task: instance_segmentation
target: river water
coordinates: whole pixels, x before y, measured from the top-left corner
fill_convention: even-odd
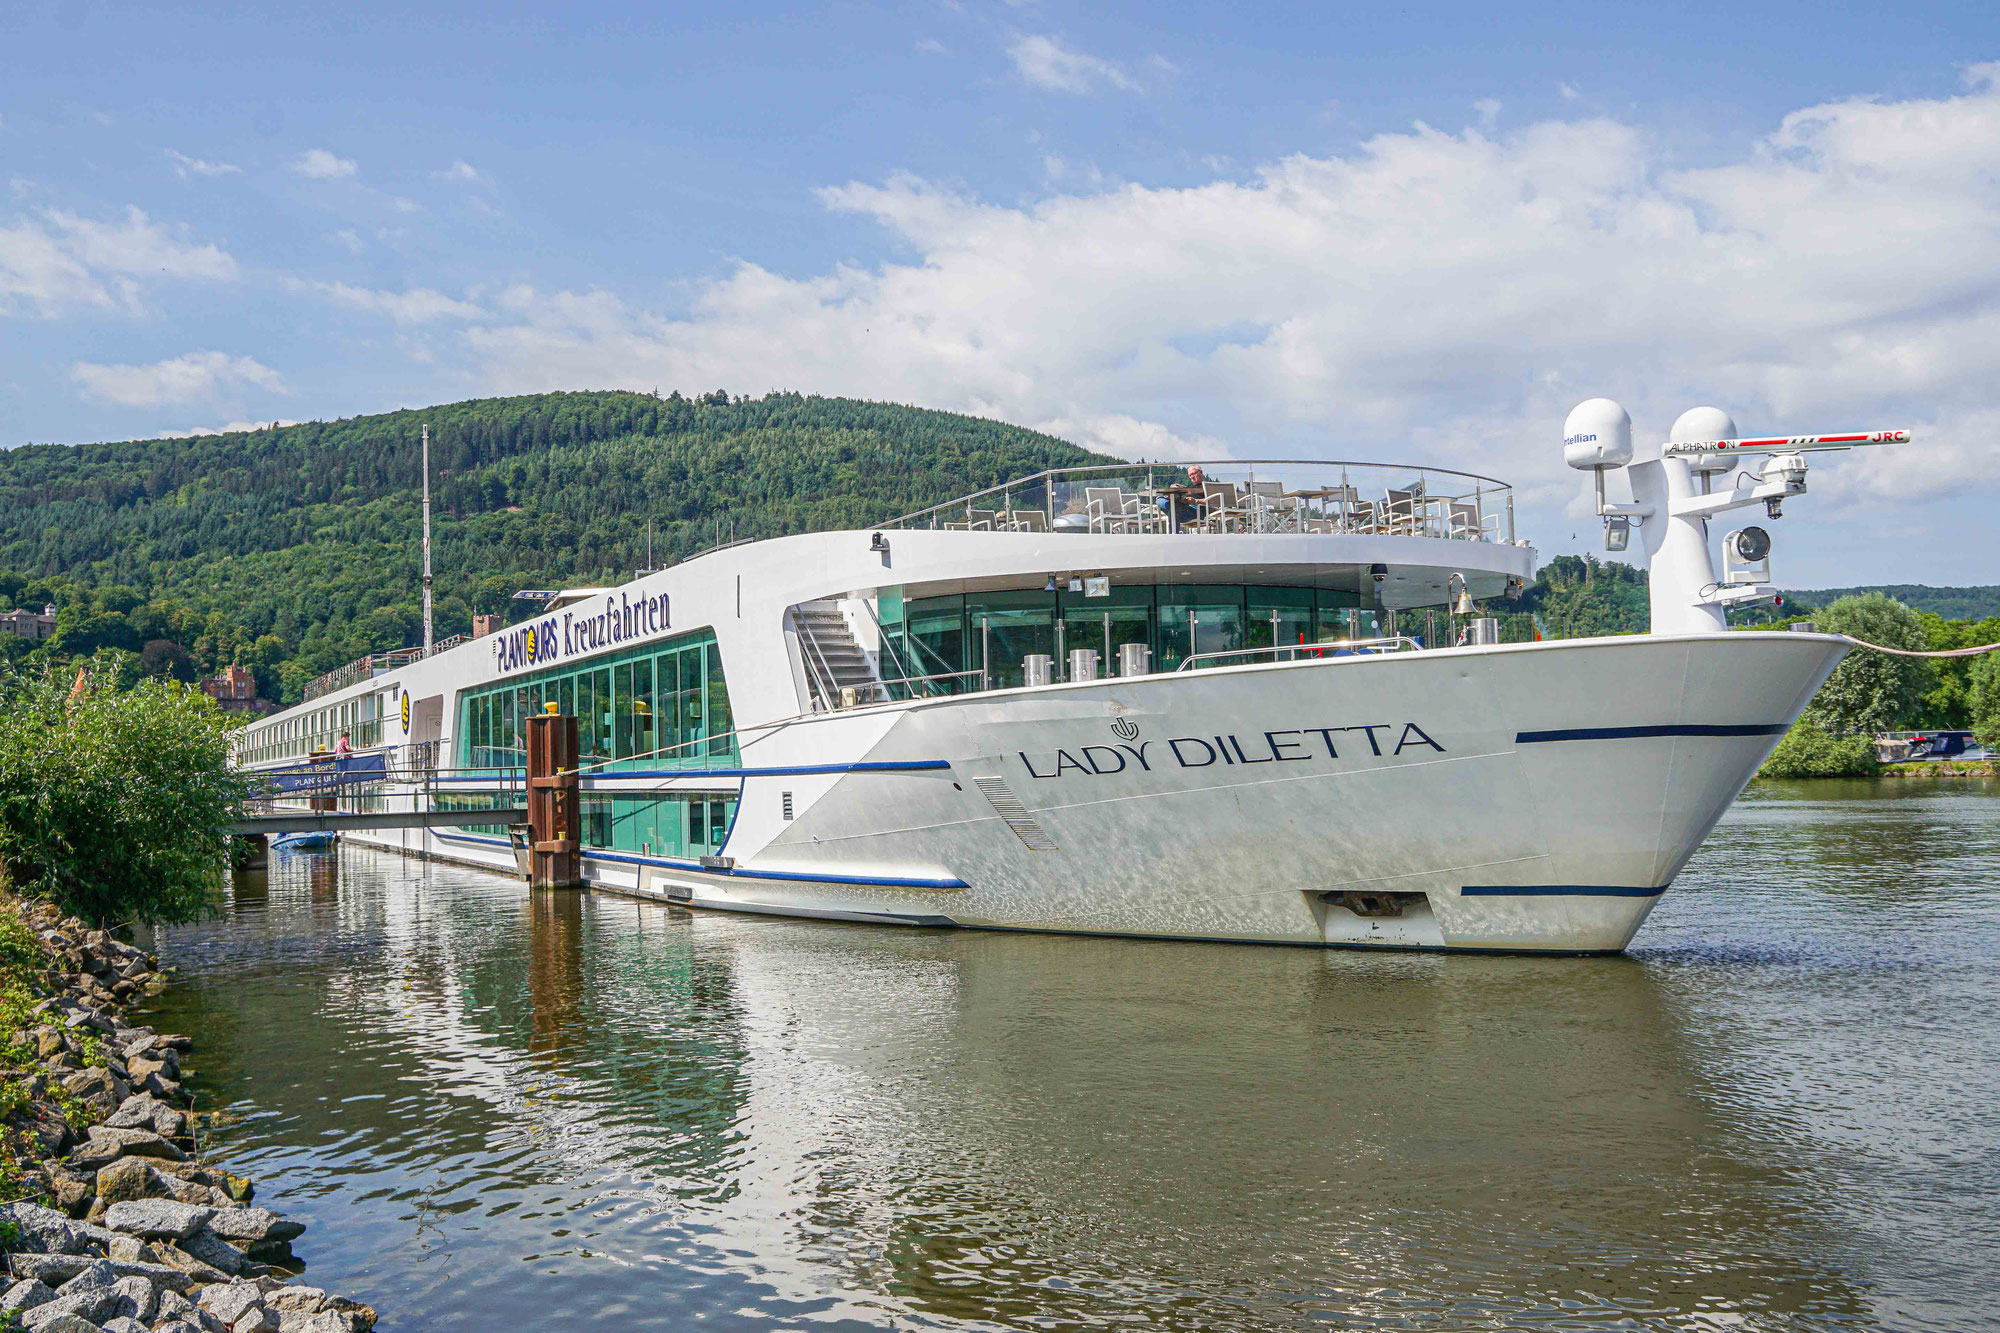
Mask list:
[[[1737,805],[1622,959],[1551,959],[1371,954],[893,929],[728,917],[590,894],[533,895],[509,879],[359,850],[287,861],[237,884],[223,920],[161,933],[183,979],[147,1020],[196,1038],[192,1087],[228,1120],[210,1132],[211,1151],[305,1221],[306,1279],[378,1305],[387,1329],[1153,1329],[1949,1329],[1990,1327],[2000,1297],[2000,783],[1759,785]]]

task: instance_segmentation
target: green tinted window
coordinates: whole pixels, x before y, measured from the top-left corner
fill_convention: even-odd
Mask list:
[[[581,760],[603,772],[642,768],[700,768],[733,763],[737,755],[731,707],[719,652],[711,634],[690,635],[663,653],[659,644],[591,661],[587,666],[546,671],[461,695],[457,741],[460,766],[471,768],[518,767],[524,762],[524,721],[550,703],[578,719]],[[598,813],[609,846],[622,842],[617,815],[608,807]],[[659,839],[639,835],[632,851]]]

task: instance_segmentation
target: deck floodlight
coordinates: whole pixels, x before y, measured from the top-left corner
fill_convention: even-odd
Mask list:
[[[1383,584],[1387,579],[1389,573],[1388,566],[1383,563],[1375,563],[1370,566],[1370,576],[1377,585]]]
[[[884,533],[880,532],[874,532],[871,537],[870,553],[878,553],[886,555],[890,552],[890,545]]]

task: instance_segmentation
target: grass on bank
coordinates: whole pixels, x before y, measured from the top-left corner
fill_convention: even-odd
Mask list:
[[[84,1105],[46,1075],[33,1030],[44,1021],[31,1011],[49,993],[48,980],[54,963],[24,915],[24,905],[0,887],[0,1123],[31,1107],[38,1099],[55,1103],[71,1129],[80,1132],[96,1119]],[[45,1154],[24,1129],[0,1128],[0,1202],[39,1197],[43,1187],[33,1167]],[[79,1062],[85,1067],[103,1063],[102,1038],[86,1029],[75,1035]],[[12,1239],[0,1234],[0,1246]]]

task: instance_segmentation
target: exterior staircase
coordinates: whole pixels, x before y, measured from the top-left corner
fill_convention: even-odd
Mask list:
[[[885,702],[890,696],[876,669],[851,632],[836,603],[826,600],[795,605],[791,612],[800,645],[806,677],[815,711],[829,711],[849,705],[846,690],[853,690],[852,703]]]

